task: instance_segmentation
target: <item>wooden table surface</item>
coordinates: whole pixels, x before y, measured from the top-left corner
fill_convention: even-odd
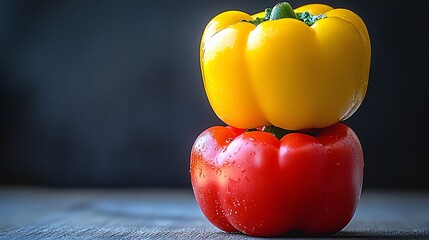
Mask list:
[[[92,189],[79,190],[61,189],[30,188],[0,187],[0,239],[248,239],[252,238],[241,234],[231,234],[225,233],[212,226],[204,217],[197,206],[192,193],[189,189],[175,190],[167,189],[161,190],[139,189],[108,190]],[[327,238],[409,238],[413,239],[420,238],[429,239],[429,192],[386,192],[364,191],[357,211],[351,223],[342,231]]]

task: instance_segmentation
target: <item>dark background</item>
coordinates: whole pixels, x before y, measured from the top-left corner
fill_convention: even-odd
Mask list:
[[[1,111],[0,185],[35,185],[65,187],[189,187],[189,152],[194,140],[200,132],[212,125],[221,124],[211,109],[205,96],[199,68],[199,43],[202,31],[209,20],[222,11],[236,9],[254,13],[274,5],[277,1],[187,1],[0,1],[0,95]],[[361,107],[346,123],[355,130],[362,142],[366,161],[364,189],[429,189],[429,166],[427,114],[428,106],[428,43],[425,1],[412,1],[401,2],[390,1],[320,1],[333,6],[348,8],[359,14],[367,25],[372,40],[372,59],[368,93]],[[312,1],[291,1],[292,6],[296,7]]]

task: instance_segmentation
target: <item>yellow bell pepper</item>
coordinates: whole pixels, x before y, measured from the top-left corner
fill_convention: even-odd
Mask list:
[[[219,118],[227,124],[239,128],[253,128],[269,125],[291,130],[326,127],[348,118],[357,110],[364,98],[368,82],[371,50],[368,32],[364,23],[358,15],[348,9],[337,9],[321,4],[311,4],[294,9],[290,8],[294,17],[282,18],[272,18],[275,7],[271,10],[271,18],[254,25],[267,14],[263,12],[253,15],[238,11],[227,11],[216,16],[208,24],[203,33],[200,49],[200,61],[205,90],[210,104]],[[295,17],[306,12],[318,17],[311,26]]]

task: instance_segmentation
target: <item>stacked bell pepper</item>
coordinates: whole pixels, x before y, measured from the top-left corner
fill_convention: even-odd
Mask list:
[[[217,116],[228,125],[211,127],[199,135],[192,148],[190,165],[191,181],[196,199],[202,211],[211,223],[226,232],[240,232],[255,236],[276,236],[292,232],[316,235],[336,233],[348,224],[356,209],[362,188],[364,163],[362,147],[356,134],[341,121],[350,117],[361,104],[367,90],[371,50],[368,32],[362,19],[350,10],[333,8],[322,4],[305,5],[294,10],[288,3],[283,2],[258,14],[252,15],[238,11],[227,11],[216,16],[208,24],[203,33],[200,49],[200,62],[204,85],[209,102]]]

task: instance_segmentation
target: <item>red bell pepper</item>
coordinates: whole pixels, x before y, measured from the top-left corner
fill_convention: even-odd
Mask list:
[[[209,221],[222,230],[229,232],[240,232],[255,236],[277,236],[292,231],[297,231],[309,234],[327,234],[339,231],[347,225],[352,217],[359,201],[362,186],[364,162],[362,148],[357,135],[346,124],[338,123],[329,127],[311,132],[297,132],[286,134],[280,140],[270,133],[262,131],[247,131],[229,127],[212,127],[204,131],[196,140],[192,148],[190,170],[192,185],[198,204]]]

